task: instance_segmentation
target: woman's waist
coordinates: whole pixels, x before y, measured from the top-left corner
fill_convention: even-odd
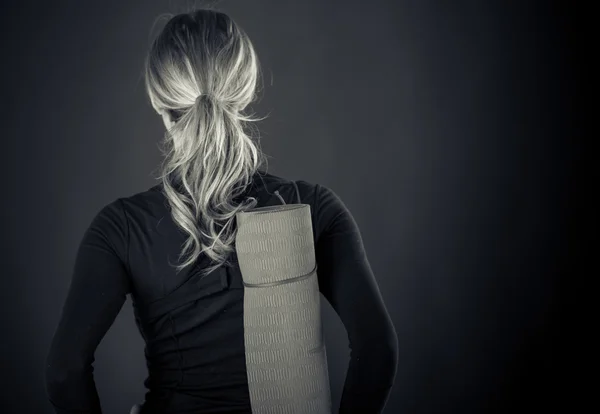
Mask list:
[[[245,382],[236,382],[234,378],[227,382],[223,382],[220,386],[210,387],[194,387],[189,384],[173,388],[160,388],[150,389],[146,394],[140,414],[195,414],[199,413],[208,414],[224,413],[233,414],[252,414],[248,387]]]
[[[246,370],[231,363],[214,366],[198,366],[185,369],[168,369],[164,368],[149,370],[149,374],[144,384],[148,390],[146,396],[144,405],[145,409],[140,414],[148,414],[159,413],[163,414],[206,413],[251,413],[249,391]]]
[[[148,374],[145,384],[148,389],[159,388],[190,390],[219,387],[230,384],[234,386],[247,383],[247,374],[246,359],[243,351],[226,353],[222,351],[212,350],[206,351],[204,355],[191,358],[187,357],[185,352],[181,352],[171,358],[159,359],[147,359]],[[193,360],[193,364],[187,362]]]

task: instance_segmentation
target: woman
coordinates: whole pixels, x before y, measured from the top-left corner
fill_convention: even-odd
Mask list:
[[[315,257],[318,267],[318,289],[339,315],[348,333],[351,354],[339,413],[380,414],[385,404],[395,376],[398,349],[397,337],[371,270],[355,220],[338,196],[328,187],[301,180],[293,181],[268,173],[259,167],[265,160],[256,143],[245,132],[244,123],[257,120],[241,113],[254,100],[260,66],[248,36],[224,13],[205,9],[172,16],[153,44],[145,64],[146,89],[153,107],[164,120],[166,148],[160,183],[147,190],[106,204],[95,216],[78,248],[73,278],[47,360],[46,381],[48,396],[57,413],[102,413],[92,370],[95,350],[119,312],[128,294],[132,297],[136,322],[144,341],[148,369],[146,401],[132,410],[143,413],[252,413],[244,338],[244,287],[235,258],[236,214],[256,208],[294,202],[310,205]],[[176,304],[170,300],[184,290],[196,295]]]

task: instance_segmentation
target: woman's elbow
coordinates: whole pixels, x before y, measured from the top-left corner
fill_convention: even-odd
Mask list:
[[[74,365],[76,364],[62,362],[48,358],[45,366],[44,379],[47,396],[52,400],[59,400],[61,395],[65,394],[65,390],[70,389],[76,384],[80,384],[84,379],[86,371],[84,365]]]
[[[365,336],[362,347],[364,351],[368,351],[369,354],[374,355],[381,361],[381,364],[396,368],[399,358],[399,342],[397,333],[392,322],[388,318],[387,322],[380,325],[379,329],[371,330],[368,335]]]
[[[390,366],[396,366],[398,362],[399,356],[399,343],[398,338],[396,333],[393,329],[388,331],[381,337],[376,346],[376,351],[381,359],[385,359]]]

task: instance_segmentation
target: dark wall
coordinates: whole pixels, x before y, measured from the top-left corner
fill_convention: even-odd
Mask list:
[[[270,155],[269,171],[286,177],[324,183],[339,193],[360,226],[369,259],[400,337],[400,368],[385,413],[490,413],[539,412],[562,401],[562,380],[557,371],[555,342],[561,298],[558,276],[567,265],[574,126],[575,85],[570,12],[547,2],[468,1],[221,1],[219,8],[232,15],[253,40],[262,63],[265,89],[254,111],[271,116],[259,125],[263,149]],[[96,211],[111,200],[148,189],[161,157],[157,145],[163,133],[161,120],[152,110],[144,94],[141,70],[155,17],[164,11],[182,12],[194,2],[128,1],[3,1],[1,5],[3,154],[2,172],[2,301],[1,369],[5,380],[1,393],[0,413],[52,413],[44,392],[43,375],[44,361],[68,288],[77,245]],[[143,398],[145,370],[142,340],[136,329],[129,300],[96,352],[95,375],[105,413],[126,413],[131,405]],[[334,402],[338,405],[348,357],[345,330],[329,306],[324,315]]]

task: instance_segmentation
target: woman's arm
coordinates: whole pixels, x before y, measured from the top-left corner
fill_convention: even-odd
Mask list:
[[[45,373],[46,391],[49,399],[58,414],[101,414],[101,407],[93,376],[93,366],[95,350],[119,313],[130,290],[130,281],[126,265],[127,261],[128,229],[122,202],[117,200],[102,208],[86,231],[78,249],[70,286],[46,361]]]
[[[339,410],[340,414],[380,414],[386,403],[396,375],[398,358],[398,338],[369,264],[358,227],[350,212],[336,194],[330,189],[321,185],[317,185],[316,203],[317,225],[326,227],[318,238],[315,246],[320,290],[323,295],[330,303],[339,316],[347,331],[351,350],[350,360]]]

